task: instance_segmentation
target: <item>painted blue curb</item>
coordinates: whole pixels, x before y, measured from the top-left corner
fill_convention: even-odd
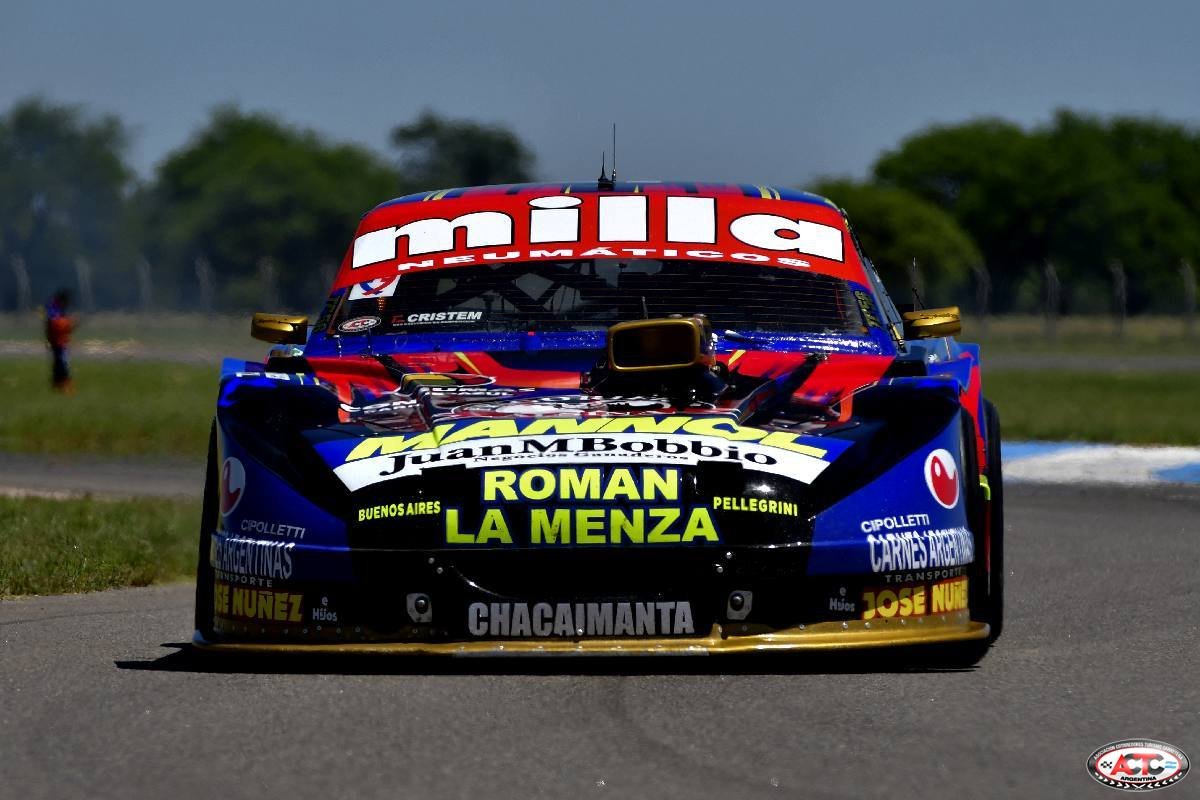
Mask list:
[[[1200,463],[1199,463],[1163,469],[1156,472],[1157,476],[1166,482],[1179,483],[1200,483]]]
[[[1095,446],[1086,444],[1066,442],[1020,441],[1012,442],[1003,441],[1002,450],[1004,461],[1008,461],[1050,454],[1073,448]]]
[[[1133,485],[1172,484],[1200,484],[1200,447],[1117,445],[1071,442],[1004,441],[1003,446],[1003,459],[1006,481],[1069,484],[1110,484]]]

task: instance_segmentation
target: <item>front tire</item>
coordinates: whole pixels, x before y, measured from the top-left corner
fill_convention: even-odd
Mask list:
[[[962,470],[967,501],[967,518],[975,540],[975,560],[969,571],[971,618],[988,624],[990,629],[987,638],[967,642],[935,646],[933,662],[945,668],[967,669],[982,659],[1000,634],[1003,622],[1003,490],[1000,468],[999,427],[998,415],[993,405],[985,401],[983,424],[985,428],[986,470],[978,463],[974,423],[969,414],[963,412]],[[985,474],[990,491],[990,503],[980,480]]]
[[[205,639],[211,639],[213,634],[213,615],[214,611],[213,594],[214,575],[210,559],[211,539],[213,531],[217,523],[219,482],[216,440],[216,427],[214,422],[210,435],[200,528],[196,577],[195,606],[195,614],[194,621],[196,633]]]
[[[1004,494],[1001,449],[1001,432],[998,412],[992,402],[984,400],[984,408],[987,464],[986,473],[990,490],[990,501],[988,505],[988,528],[989,534],[985,553],[988,569],[981,577],[985,582],[986,590],[983,594],[979,618],[989,624],[991,630],[988,642],[994,642],[1002,633],[1004,617]]]

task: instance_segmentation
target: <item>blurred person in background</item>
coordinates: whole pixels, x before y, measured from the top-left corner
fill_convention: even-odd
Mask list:
[[[75,322],[74,318],[69,315],[70,293],[64,289],[59,289],[45,305],[45,334],[52,353],[52,386],[54,390],[65,393],[72,393],[73,389],[68,360],[68,347]]]

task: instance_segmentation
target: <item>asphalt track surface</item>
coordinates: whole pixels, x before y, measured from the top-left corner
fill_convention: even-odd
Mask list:
[[[1089,753],[1112,740],[1140,737],[1160,738],[1200,757],[1199,644],[1200,492],[1181,488],[1129,489],[1013,485],[1008,502],[1009,617],[1004,636],[976,668],[948,670],[878,652],[849,658],[696,658],[577,660],[214,660],[180,648],[190,635],[191,587],[184,585],[0,602],[0,798],[265,797],[751,797],[1116,797],[1084,772]],[[1163,797],[1200,797],[1200,775],[1190,775]]]
[[[0,496],[43,496],[64,498],[91,494],[122,497],[198,497],[203,488],[204,462],[169,459],[108,459],[91,457],[13,454],[0,452]]]

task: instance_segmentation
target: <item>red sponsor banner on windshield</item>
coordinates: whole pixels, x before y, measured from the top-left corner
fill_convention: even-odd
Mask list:
[[[578,194],[556,191],[551,185],[512,193],[470,189],[465,197],[399,202],[379,207],[364,218],[339,273],[335,289],[360,284],[385,285],[397,276],[431,270],[525,261],[609,258],[743,262],[813,272],[866,283],[862,268],[839,211],[819,203],[749,197],[730,192],[706,194],[673,192],[651,186],[633,193],[593,192]]]

